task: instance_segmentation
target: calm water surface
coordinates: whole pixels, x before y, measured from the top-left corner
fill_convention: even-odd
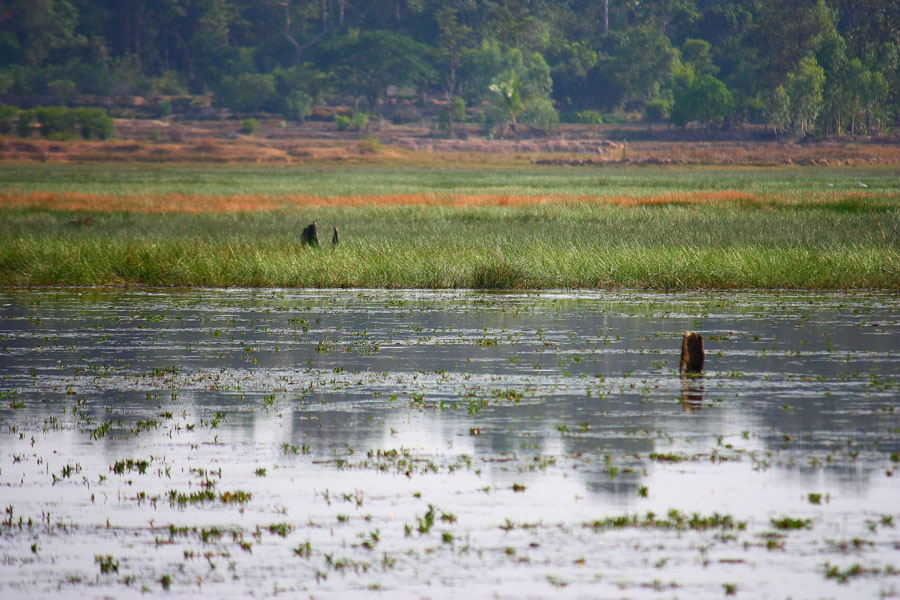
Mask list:
[[[172,292],[48,291],[0,291],[0,571],[0,597],[140,597],[148,592],[176,597],[448,597],[839,598],[898,596],[900,587],[900,298],[875,294],[737,293],[570,293],[488,294],[475,292],[222,290]],[[702,378],[683,380],[677,374],[681,332],[692,329],[705,335],[708,368]]]

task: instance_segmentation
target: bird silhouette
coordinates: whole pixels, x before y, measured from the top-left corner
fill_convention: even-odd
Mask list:
[[[858,181],[858,187],[861,188],[867,188],[868,186],[868,185],[860,181],[859,183]]]

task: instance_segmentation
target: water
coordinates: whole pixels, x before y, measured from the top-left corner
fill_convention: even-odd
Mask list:
[[[900,401],[900,298],[880,294],[730,293],[581,293],[486,294],[473,292],[232,290],[161,292],[44,290],[0,292],[0,506],[0,597],[137,597],[167,588],[172,597],[271,597],[630,597],[870,597],[897,595],[900,588]],[[681,331],[692,329],[704,334],[708,362],[703,378],[682,380],[677,373]]]

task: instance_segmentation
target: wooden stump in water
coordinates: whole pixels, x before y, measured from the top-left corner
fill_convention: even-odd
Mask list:
[[[339,243],[339,234],[338,229],[335,225],[333,232],[332,241],[333,246],[337,246]]]
[[[683,337],[680,367],[680,373],[701,373],[704,367],[705,357],[702,336],[696,332],[686,331]]]
[[[302,243],[306,245],[315,246],[319,246],[319,241],[317,231],[317,226],[315,222],[305,227],[302,233]]]

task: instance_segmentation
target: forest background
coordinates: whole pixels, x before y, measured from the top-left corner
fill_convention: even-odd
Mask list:
[[[559,122],[600,123],[634,118],[683,126],[727,128],[743,124],[765,125],[778,133],[798,135],[876,135],[895,132],[900,120],[900,3],[888,0],[579,0],[370,0],[0,0],[0,128],[25,133],[54,114],[18,110],[39,105],[104,106],[124,117],[123,106],[162,116],[173,114],[280,114],[285,120],[307,120],[316,106],[346,106],[351,110],[338,125],[361,127],[373,113],[400,123],[422,118],[422,107],[430,106],[444,133],[453,136],[453,122],[467,119],[483,124],[488,135],[510,136],[525,128],[550,132]],[[111,133],[99,127],[98,138]]]

